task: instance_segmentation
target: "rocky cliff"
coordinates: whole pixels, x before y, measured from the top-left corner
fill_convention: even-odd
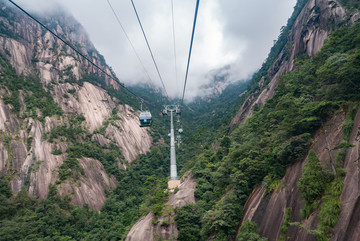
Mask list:
[[[346,154],[346,158],[344,164],[346,172],[347,173],[344,179],[344,187],[340,197],[340,200],[342,204],[342,208],[341,212],[339,216],[339,220],[337,224],[334,229],[334,235],[331,240],[354,240],[358,239],[360,235],[360,231],[359,227],[360,223],[359,214],[359,208],[360,190],[359,186],[360,180],[359,164],[360,142],[359,135],[360,137],[360,108],[355,118],[354,123],[353,129],[350,136],[349,142],[354,145],[354,146],[349,149]]]
[[[100,74],[98,70],[67,46],[22,13],[4,3],[0,3],[0,52],[1,58],[0,73],[1,77],[0,92],[0,173],[10,178],[11,188],[16,192],[24,188],[28,190],[30,195],[37,195],[42,198],[47,198],[49,184],[56,184],[59,192],[63,195],[70,195],[75,204],[87,204],[96,209],[100,209],[105,199],[105,190],[114,187],[116,182],[109,171],[111,168],[104,169],[104,158],[99,154],[89,154],[85,157],[68,150],[79,145],[102,146],[105,154],[119,147],[117,156],[113,155],[111,160],[120,168],[126,168],[126,163],[136,159],[138,154],[147,152],[152,144],[152,139],[147,129],[138,127],[137,113],[131,106],[134,102],[126,98],[126,94],[118,82]],[[82,27],[70,16],[60,13],[46,18],[38,17],[51,29],[74,46],[82,53],[108,73],[113,74],[104,59],[95,49]],[[69,172],[73,172],[76,165],[81,175],[70,176]],[[68,166],[73,156],[77,160]]]
[[[294,164],[288,168],[285,175],[273,193],[267,194],[263,186],[257,187],[249,198],[244,208],[244,214],[243,221],[250,220],[256,222],[260,228],[260,234],[270,240],[279,240],[284,222],[286,209],[291,210],[290,223],[303,222],[301,227],[294,225],[289,227],[285,235],[286,240],[315,240],[315,237],[308,231],[316,229],[318,222],[319,209],[303,221],[300,216],[300,210],[304,208],[305,201],[301,196],[298,190],[298,182],[303,172],[307,159]],[[322,165],[330,169],[332,160],[340,150],[335,147],[343,141],[343,124],[345,120],[345,113],[339,113],[330,120],[315,136],[311,147],[316,153]],[[343,226],[348,227],[350,219],[345,217],[354,210],[349,210],[350,205],[353,209],[358,197],[358,190],[350,195],[346,195],[347,210],[343,209],[342,214],[340,214],[338,226]],[[345,161],[345,169],[349,171],[354,160],[349,153],[356,152],[356,147],[351,147]],[[343,186],[354,187],[349,181],[349,177],[353,177],[353,173],[348,173]],[[359,123],[355,123],[353,131],[358,133]],[[335,239],[332,240],[357,240],[355,239]],[[358,145],[353,139],[351,143]],[[349,235],[359,235],[356,231],[355,233]],[[344,223],[340,222],[341,218],[344,219]],[[355,227],[350,225],[349,230]],[[348,161],[350,157],[352,161]]]
[[[169,200],[165,204],[162,216],[155,218],[155,216],[151,211],[147,216],[141,217],[135,225],[131,229],[126,237],[126,241],[131,241],[146,240],[150,241],[157,240],[176,240],[178,235],[177,224],[176,226],[174,209],[191,203],[195,203],[195,199],[194,194],[196,186],[195,180],[189,172],[182,178],[180,186],[178,187],[178,191],[170,196]]]
[[[341,1],[309,0],[296,19],[289,34],[287,47],[284,48],[265,76],[257,83],[258,90],[252,93],[240,108],[231,124],[231,130],[253,113],[255,106],[263,106],[268,99],[274,96],[279,79],[283,74],[296,68],[296,62],[302,54],[311,59],[320,50],[328,36],[339,27],[353,24],[360,18],[357,11],[344,8]],[[321,199],[319,204],[309,216],[301,217],[300,213],[305,207],[305,201],[299,191],[298,183],[303,173],[307,160],[305,159],[288,167],[284,176],[273,191],[266,190],[265,185],[258,186],[248,199],[244,208],[244,214],[241,225],[248,219],[254,222],[260,227],[260,235],[271,240],[321,240],[318,231],[323,222],[321,215],[322,210],[327,204],[328,196]],[[359,219],[357,214],[359,210],[358,204],[359,196],[358,180],[359,128],[359,120],[360,110],[358,110],[349,140],[351,145],[347,151],[343,167],[345,168],[343,188],[340,197],[335,199],[340,201],[340,211],[337,223],[333,230],[327,230],[329,239],[334,240],[357,240],[359,236]],[[340,151],[338,145],[344,141],[344,125],[347,113],[341,112],[334,116],[318,130],[314,137],[310,149],[314,150],[323,168],[335,171],[334,164]],[[268,84],[264,84],[266,79],[270,80]]]

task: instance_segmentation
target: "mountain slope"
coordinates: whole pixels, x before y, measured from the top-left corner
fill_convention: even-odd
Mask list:
[[[359,53],[358,38],[359,34],[358,13],[355,8],[333,1],[313,1],[299,1],[294,13],[271,52],[262,69],[254,75],[253,82],[247,93],[247,97],[231,124],[231,136],[215,141],[222,144],[207,149],[193,161],[192,171],[196,178],[197,185],[195,196],[198,200],[191,213],[184,208],[185,216],[182,212],[179,222],[184,223],[179,227],[179,240],[237,240],[261,239],[261,235],[271,240],[326,240],[332,237],[343,240],[357,235],[356,228],[357,218],[348,214],[356,211],[357,190],[353,197],[343,194],[340,203],[338,199],[343,191],[342,186],[357,189],[349,180],[356,174],[351,171],[347,176],[342,168],[350,169],[347,163],[353,163],[345,155],[348,148],[352,148],[352,144],[357,145],[356,141],[348,143],[349,134],[353,128],[353,121],[359,105],[359,83],[358,79]],[[316,178],[306,170],[311,169],[306,163],[314,163],[320,176]],[[348,227],[348,233],[344,234],[335,225],[339,218],[338,227]],[[341,209],[342,202],[346,209]],[[359,128],[355,124],[354,131]]]
[[[345,123],[353,123],[357,107],[350,109],[346,103],[343,112],[336,115],[318,131],[310,148],[314,149],[322,165],[335,173],[335,162],[344,162],[344,168],[349,172],[344,179],[344,191],[340,199],[344,205],[341,212],[330,214],[325,214],[326,205],[338,198],[341,192],[335,195],[326,189],[319,200],[321,204],[318,208],[314,207],[309,208],[308,203],[301,199],[298,182],[304,169],[305,161],[299,162],[288,168],[285,175],[277,185],[276,191],[269,196],[265,188],[258,187],[250,197],[245,207],[243,222],[247,219],[255,221],[260,226],[260,234],[272,240],[287,237],[288,240],[316,240],[326,237],[335,240],[348,240],[355,239],[358,234],[355,230],[355,226],[351,222],[357,222],[355,218],[350,221],[349,213],[356,212],[356,192],[352,192],[355,196],[346,195],[346,188],[354,190],[354,185],[349,180],[349,176],[353,176],[354,167],[350,167],[355,157],[350,154],[345,157],[346,149],[337,148],[338,144],[348,140],[352,126],[340,127]],[[342,84],[333,86],[336,90],[330,91],[321,98],[325,99],[331,94],[335,100],[342,100],[357,99],[353,89],[357,89],[356,85],[345,87],[346,81],[350,81],[348,75],[349,69],[334,76],[326,75],[322,72],[324,68],[332,68],[327,73],[338,71],[343,68],[351,68],[349,64],[345,66],[329,65],[329,63],[342,53],[349,50],[348,54],[357,51],[356,37],[358,24],[348,30],[343,28],[334,35],[330,35],[330,40],[325,46],[320,55],[315,54],[321,49],[317,47],[311,48],[317,42],[321,48],[324,41],[323,36],[329,35],[333,30],[343,25],[352,25],[359,17],[358,12],[341,7],[341,3],[337,2],[328,3],[319,1],[315,2],[309,1],[300,15],[300,23],[313,23],[317,28],[307,25],[303,25],[302,36],[304,36],[303,41],[295,42],[293,50],[305,43],[305,53],[310,57],[315,56],[313,63],[321,64],[328,58],[326,64],[317,71],[315,78],[321,78],[324,82],[320,85],[324,92],[331,79],[333,84],[342,79]],[[288,226],[284,229],[285,222],[302,222],[300,228],[293,225]],[[324,215],[333,215],[331,223],[324,223]],[[315,212],[309,216],[300,216],[300,210],[307,212]],[[305,70],[301,76],[303,83],[308,77],[304,74]],[[332,233],[332,229],[338,218],[340,220]],[[355,121],[353,131],[358,129],[357,122]],[[349,153],[356,152],[356,148],[350,148]],[[302,66],[304,60],[298,62],[298,68]],[[356,145],[356,141],[351,139],[350,143]],[[342,232],[338,227],[342,227],[347,232]],[[348,117],[346,121],[344,115],[348,111]],[[308,34],[312,28],[314,33]],[[300,33],[301,26],[296,31]],[[338,169],[343,165],[338,163]],[[339,178],[332,182],[343,180]],[[306,12],[310,9],[310,14]],[[356,73],[351,73],[356,77]],[[291,76],[283,78],[285,80]]]
[[[28,190],[30,195],[36,195],[42,198],[47,198],[49,184],[56,184],[62,196],[69,195],[76,204],[87,204],[99,210],[105,201],[105,190],[115,187],[116,181],[112,174],[120,168],[126,168],[127,163],[137,158],[138,154],[148,152],[152,144],[152,139],[146,129],[139,128],[137,117],[138,113],[130,105],[137,107],[139,103],[136,99],[124,90],[118,82],[100,74],[98,70],[63,43],[18,10],[1,3],[0,26],[0,54],[1,72],[0,127],[1,133],[0,152],[2,157],[0,161],[0,171],[8,177],[12,190],[18,192],[24,188]],[[47,26],[69,42],[109,74],[113,74],[104,59],[96,50],[89,40],[84,30],[71,16],[61,13],[41,19]],[[89,148],[96,152],[88,152]]]

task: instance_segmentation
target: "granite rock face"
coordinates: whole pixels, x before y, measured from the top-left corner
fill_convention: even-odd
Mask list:
[[[1,12],[0,18],[3,28],[7,30],[4,34],[0,34],[0,54],[9,63],[18,75],[27,77],[36,76],[34,80],[40,82],[44,90],[50,94],[56,104],[60,107],[64,114],[60,116],[45,116],[42,121],[26,113],[25,93],[19,89],[20,113],[14,113],[12,104],[5,104],[3,98],[10,93],[6,86],[0,87],[0,173],[12,176],[11,185],[12,190],[16,192],[26,187],[30,195],[36,195],[42,198],[47,198],[49,184],[55,184],[59,177],[57,171],[67,157],[66,151],[69,145],[68,141],[61,138],[52,143],[48,137],[53,129],[62,125],[69,125],[69,119],[73,116],[80,116],[85,119],[81,123],[81,128],[87,131],[98,144],[106,146],[115,145],[121,149],[123,157],[119,157],[119,167],[126,168],[126,163],[136,159],[138,154],[143,154],[150,150],[152,139],[148,132],[147,128],[140,128],[138,122],[138,112],[122,101],[112,96],[94,80],[83,81],[82,78],[90,74],[99,75],[98,70],[62,42],[29,18],[6,4],[0,3]],[[77,181],[69,180],[56,187],[61,195],[70,195],[74,203],[79,205],[86,204],[95,209],[99,210],[105,201],[105,190],[113,188],[116,184],[115,178],[107,175],[102,165],[98,160],[87,158],[78,158],[79,164],[84,170],[84,176]],[[39,17],[41,21],[47,24],[51,29],[78,49],[81,53],[89,58],[109,74],[112,72],[102,57],[93,46],[82,26],[71,17],[62,12],[46,18]],[[106,86],[115,90],[122,91],[119,83],[105,76],[104,81]],[[61,155],[54,155],[54,150],[61,150]],[[37,113],[37,117],[41,117],[43,113]],[[102,134],[99,129],[107,129]],[[2,70],[0,65],[0,75]],[[114,112],[116,116],[114,121]]]
[[[305,201],[299,193],[297,183],[302,175],[305,164],[307,159],[296,163],[287,168],[285,175],[282,179],[276,191],[266,195],[264,187],[260,186],[254,189],[244,208],[243,222],[249,220],[256,222],[260,228],[260,234],[270,240],[278,240],[281,234],[281,226],[282,228],[286,208],[291,208],[291,222],[301,222],[306,229],[315,229],[318,221],[318,217],[319,210],[317,210],[305,220],[301,220],[300,215],[300,210],[304,207]],[[326,123],[324,128],[320,129],[314,137],[313,142],[310,148],[314,150],[319,159],[322,166],[327,169],[331,169],[331,160],[336,154],[338,150],[333,148],[343,141],[343,123],[345,119],[345,113],[341,113],[334,116],[331,120]],[[286,234],[287,240],[315,240],[315,238],[307,232],[304,228],[300,228],[296,226],[290,226]],[[346,188],[344,188],[342,196],[344,201],[355,204],[357,200],[359,188],[349,196],[344,197],[344,193],[346,192]],[[351,187],[352,190],[354,187],[350,180],[353,174],[348,172],[344,181],[344,187]],[[344,208],[340,216],[338,226],[347,225],[350,220],[345,218],[344,224],[342,224],[341,219],[344,215]],[[359,127],[359,123],[354,125],[354,130],[358,131]],[[357,151],[354,146],[349,152]],[[346,160],[352,157],[348,153]],[[336,240],[352,240],[350,239],[333,239]],[[348,164],[345,163],[345,168],[348,169]],[[357,116],[360,120],[360,111]],[[351,209],[352,212],[357,210]]]

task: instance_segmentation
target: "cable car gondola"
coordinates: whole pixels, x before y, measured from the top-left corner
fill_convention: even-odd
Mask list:
[[[140,127],[146,127],[151,126],[152,122],[152,117],[150,112],[148,111],[141,111],[140,116],[139,114]]]

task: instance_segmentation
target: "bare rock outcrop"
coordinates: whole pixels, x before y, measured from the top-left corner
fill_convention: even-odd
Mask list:
[[[104,90],[100,89],[89,83],[85,82],[83,87],[78,92],[79,103],[81,111],[85,117],[88,124],[90,132],[101,126],[105,118],[109,116],[111,112],[115,105],[111,98]]]
[[[116,181],[114,177],[109,178],[104,169],[101,163],[97,160],[89,158],[83,158],[79,160],[81,166],[84,170],[85,175],[78,180],[75,185],[72,182],[68,181],[60,185],[60,193],[62,196],[69,195],[72,199],[72,203],[79,205],[87,204],[91,207],[96,210],[100,210],[103,205],[106,198],[105,191],[115,187]]]
[[[154,229],[152,222],[155,216],[151,211],[147,216],[141,217],[138,221],[131,229],[128,234],[126,238],[126,241],[142,241],[140,240],[154,241],[154,237],[153,233]]]
[[[7,50],[10,56],[10,61],[11,65],[15,68],[18,74],[25,73],[30,73],[30,69],[28,67],[31,63],[31,57],[30,57],[32,53],[31,49],[27,46],[16,40],[7,38],[0,36],[0,47],[1,45],[3,50]]]
[[[147,128],[140,128],[139,125],[137,115],[131,107],[127,105],[123,106],[119,106],[119,114],[120,120],[116,121],[113,125],[109,125],[106,130],[106,135],[112,140],[116,142],[118,146],[120,146],[123,152],[122,153],[126,161],[130,162],[136,158],[138,154],[143,154],[149,151],[152,144],[152,139],[149,134]]]
[[[11,110],[8,105],[7,106],[1,98],[0,101],[0,131],[4,132],[8,131],[13,134],[18,127],[19,125],[19,121],[16,117],[15,115],[10,112]]]
[[[81,87],[77,85],[72,85],[68,83],[56,85],[54,89],[55,94],[54,99],[61,107],[64,112],[68,114],[75,114],[82,115],[85,117],[88,128],[90,132],[92,132],[103,124],[104,120],[111,115],[111,111],[115,108],[115,104],[111,97],[101,88],[87,82],[85,82]],[[74,92],[74,94],[68,94],[69,90]],[[66,95],[66,98],[63,96]]]
[[[84,116],[87,124],[88,130],[93,132],[103,126],[106,120],[110,118],[114,109],[117,111],[119,119],[106,127],[105,136],[101,137],[97,134],[94,138],[97,139],[100,145],[109,144],[110,139],[121,148],[123,152],[123,155],[128,162],[130,162],[135,159],[139,154],[143,154],[149,151],[152,144],[152,139],[147,130],[147,128],[140,128],[139,126],[137,113],[128,105],[117,105],[112,97],[103,89],[87,82],[85,82],[82,87],[66,83],[57,85],[54,89],[55,93],[55,100],[61,107],[65,113],[72,114],[80,114]],[[75,94],[68,94],[69,89]],[[63,97],[66,93],[68,98]]]
[[[64,158],[63,156],[57,156],[52,154],[53,149],[51,143],[43,139],[44,128],[42,122],[29,118],[27,121],[27,128],[28,132],[24,131],[20,131],[21,134],[2,133],[2,138],[6,138],[10,141],[0,146],[0,152],[3,157],[0,161],[2,167],[0,171],[14,173],[14,178],[9,182],[14,192],[20,191],[23,186],[28,185],[29,194],[38,196],[41,198],[46,198],[48,193],[48,187],[50,183],[54,183],[57,177],[54,173],[62,163]],[[51,119],[48,117],[46,123],[50,123]],[[9,121],[4,122],[9,124]]]
[[[161,240],[176,240],[178,232],[175,220],[174,221],[175,215],[173,209],[176,207],[181,207],[187,204],[195,203],[195,199],[194,194],[196,186],[196,183],[190,172],[184,176],[180,185],[176,193],[171,195],[169,199],[166,203],[163,211],[163,215],[156,220],[156,225],[152,224],[155,217],[153,213],[151,212],[146,216],[139,219],[139,220],[131,229],[126,237],[126,241],[140,241],[144,240],[151,241],[157,240],[161,237]]]
[[[357,240],[360,236],[360,220],[359,216],[360,212],[360,170],[359,166],[360,154],[360,108],[355,118],[354,125],[352,132],[350,136],[350,143],[354,145],[354,147],[348,149],[346,157],[344,164],[346,171],[346,175],[344,181],[344,186],[343,191],[340,197],[340,200],[342,204],[342,210],[339,216],[338,222],[334,229],[334,234],[335,234],[331,240],[335,241],[350,240]]]

